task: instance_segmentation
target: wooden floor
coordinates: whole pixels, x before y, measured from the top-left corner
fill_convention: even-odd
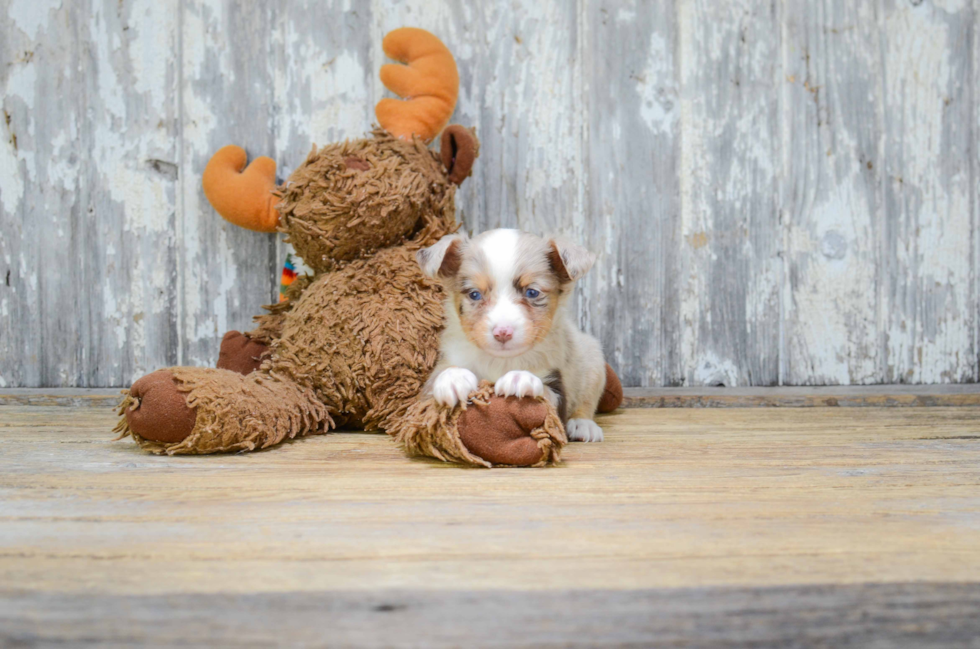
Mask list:
[[[647,646],[654,641],[667,646],[980,646],[980,407],[630,409],[602,418],[606,442],[570,445],[563,466],[542,470],[466,469],[403,456],[386,436],[375,434],[331,434],[252,454],[203,457],[155,457],[140,452],[131,441],[111,442],[114,416],[103,407],[0,406],[0,646],[115,644],[242,646],[268,644],[410,646]]]

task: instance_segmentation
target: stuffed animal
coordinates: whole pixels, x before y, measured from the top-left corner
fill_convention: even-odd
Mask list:
[[[497,397],[486,383],[466,403],[449,410],[419,394],[437,360],[439,335],[443,322],[441,284],[422,276],[415,253],[457,229],[454,201],[455,188],[469,176],[480,147],[473,131],[456,125],[444,128],[455,107],[459,77],[452,55],[438,38],[420,29],[404,28],[389,33],[382,43],[387,56],[408,65],[384,65],[380,76],[386,86],[405,100],[383,99],[376,108],[379,127],[369,137],[316,148],[282,186],[275,186],[275,162],[262,156],[246,167],[246,154],[240,147],[226,146],[213,156],[202,175],[205,194],[218,213],[232,223],[255,231],[284,232],[313,274],[298,277],[286,290],[285,299],[255,318],[259,326],[247,333],[230,332],[223,337],[216,368],[170,367],[136,380],[120,407],[119,437],[131,436],[142,448],[155,453],[197,454],[265,448],[290,438],[327,432],[337,426],[386,430],[410,453],[474,465],[540,466],[558,461],[567,437],[555,409],[544,399]],[[622,394],[615,374],[608,367],[607,394],[602,405],[607,411],[618,406]],[[439,155],[426,146],[442,131]]]

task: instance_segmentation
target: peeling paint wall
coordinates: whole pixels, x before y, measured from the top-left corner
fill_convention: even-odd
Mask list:
[[[247,328],[258,307],[275,297],[284,248],[278,238],[234,228],[213,213],[200,190],[200,174],[211,152],[228,142],[276,159],[285,178],[312,145],[360,135],[371,127],[374,103],[386,93],[377,78],[383,33],[402,25],[424,26],[442,37],[458,58],[462,85],[454,122],[476,126],[483,145],[475,174],[459,192],[460,217],[471,230],[511,226],[579,238],[599,254],[598,264],[578,288],[575,307],[581,326],[597,334],[626,385],[739,385],[978,381],[978,159],[980,53],[977,0],[812,0],[463,2],[459,0],[233,2],[229,0],[1,0],[0,16],[0,386],[121,386],[160,366],[214,364],[223,331]]]

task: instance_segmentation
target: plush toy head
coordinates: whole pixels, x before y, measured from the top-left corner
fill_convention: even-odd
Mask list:
[[[275,188],[275,163],[268,158],[257,158],[244,171],[245,153],[239,147],[225,147],[214,156],[203,174],[204,188],[210,202],[224,218],[237,225],[259,231],[283,231],[307,265],[315,271],[330,270],[336,263],[358,258],[409,239],[429,240],[455,228],[454,188],[469,176],[478,151],[478,141],[472,131],[456,125],[444,128],[455,107],[459,79],[453,57],[439,39],[422,29],[402,28],[387,34],[383,44],[386,54],[407,65],[383,65],[380,78],[390,90],[407,99],[382,98],[375,109],[381,127],[371,137],[315,148],[280,188]],[[426,146],[442,130],[440,155],[429,150]]]
[[[447,209],[451,210],[453,189],[441,164],[421,142],[400,140],[379,129],[373,137],[336,144],[314,150],[279,191],[280,230],[288,233],[288,239],[308,266],[315,270],[328,270],[335,261],[351,260],[401,242],[415,231],[428,225],[427,220],[443,218]]]

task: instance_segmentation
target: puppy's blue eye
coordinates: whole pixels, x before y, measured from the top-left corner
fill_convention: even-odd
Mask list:
[[[469,292],[468,296],[471,300],[476,301],[478,301],[482,299],[482,295],[479,291],[475,290]]]
[[[525,292],[525,296],[529,299],[535,299],[540,295],[540,291],[533,288],[528,288]]]

